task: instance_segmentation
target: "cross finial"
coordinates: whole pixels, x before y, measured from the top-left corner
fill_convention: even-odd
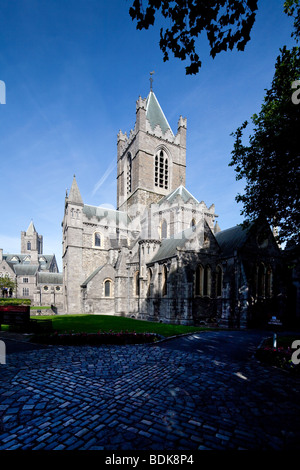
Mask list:
[[[152,90],[153,86],[152,88],[153,80],[152,75],[156,72],[153,71],[151,72],[150,73],[150,88],[151,92]]]

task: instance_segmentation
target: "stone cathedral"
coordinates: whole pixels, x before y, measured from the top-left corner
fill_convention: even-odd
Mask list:
[[[63,234],[63,292],[65,313],[81,313],[110,314],[148,320],[187,325],[216,324],[232,327],[244,327],[263,324],[272,316],[281,314],[279,298],[282,294],[282,256],[271,229],[264,223],[253,223],[248,229],[238,226],[222,231],[218,225],[214,204],[209,207],[191,194],[186,187],[186,142],[187,120],[180,115],[176,134],[174,134],[152,89],[146,99],[139,97],[136,103],[136,122],[129,135],[120,131],[117,138],[117,210],[86,204],[82,199],[75,175],[70,190],[66,195],[62,226]]]

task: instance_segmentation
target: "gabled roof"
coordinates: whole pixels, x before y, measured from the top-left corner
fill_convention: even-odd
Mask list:
[[[81,285],[81,287],[86,287],[87,285],[96,275],[97,274],[102,270],[103,266],[99,266]]]
[[[172,130],[163,112],[155,95],[153,91],[151,90],[147,98],[146,107],[146,117],[148,120],[153,131],[158,124],[161,129],[163,134],[168,130],[170,130],[173,136]]]
[[[150,264],[154,263],[158,261],[176,256],[177,252],[177,248],[182,248],[189,239],[193,236],[195,232],[193,227],[191,227],[176,235],[166,239],[163,239],[159,248],[149,263]]]
[[[245,228],[241,225],[237,225],[237,226],[229,228],[230,229],[223,230],[215,234],[215,237],[219,245],[223,255],[227,257],[233,255],[235,250],[241,249],[246,242],[249,235],[250,228]]]
[[[36,275],[37,272],[39,267],[38,265],[22,264],[16,264],[12,266],[14,267],[13,268],[17,276],[32,276]]]
[[[28,264],[26,261],[27,258],[30,258],[30,253],[26,253],[28,254],[3,254],[3,258],[9,265],[13,270],[17,266],[31,266],[30,261]],[[40,254],[38,257],[39,264],[38,268],[42,269],[45,271],[49,270],[52,263],[55,258],[55,255],[49,255]]]
[[[198,204],[199,204],[199,201],[182,185],[180,185],[168,195],[163,197],[158,203],[160,205],[166,202],[172,203],[176,198],[178,196],[180,196],[184,203],[188,202],[190,199],[194,202]]]

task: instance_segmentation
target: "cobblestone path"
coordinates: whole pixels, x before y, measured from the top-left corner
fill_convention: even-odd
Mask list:
[[[278,369],[263,366],[254,359],[245,362],[219,360],[207,354],[179,350],[168,348],[164,342],[164,347],[157,345],[83,347],[51,347],[7,355],[7,365],[0,365],[0,449],[45,449],[78,449],[178,451],[209,449],[252,449],[256,450],[283,449],[297,449],[299,442],[300,393],[299,380]],[[201,335],[192,335],[191,339],[201,340]]]

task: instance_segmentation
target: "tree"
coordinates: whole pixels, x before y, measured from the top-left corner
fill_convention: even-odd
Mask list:
[[[250,39],[250,33],[255,20],[257,5],[257,0],[178,0],[171,1],[167,0],[147,0],[147,7],[143,9],[143,0],[134,0],[129,12],[132,19],[137,21],[137,29],[148,29],[150,25],[154,25],[156,13],[160,11],[163,16],[171,26],[165,29],[161,28],[159,45],[163,53],[163,61],[169,60],[169,51],[182,60],[189,58],[191,63],[186,68],[186,75],[198,73],[201,66],[201,61],[196,49],[196,40],[202,32],[206,32],[207,37],[210,47],[210,53],[213,58],[222,51],[231,50],[235,47],[240,51],[244,50],[246,44]]]
[[[294,19],[294,31],[293,31],[291,36],[295,38],[298,42],[300,35],[300,15],[299,0],[286,0],[284,4],[284,11],[288,16],[292,16]]]
[[[15,282],[6,274],[5,276],[1,276],[0,279],[0,288],[2,292],[2,294],[4,289],[5,289],[13,291],[15,290],[16,286]]]
[[[290,51],[284,46],[280,51],[275,67],[275,71],[271,87],[267,91],[259,115],[255,114],[251,119],[254,126],[253,133],[249,138],[249,146],[242,143],[243,134],[248,124],[247,120],[234,134],[235,140],[230,166],[235,166],[237,180],[246,179],[246,185],[243,194],[238,194],[236,200],[243,203],[242,213],[246,216],[245,224],[259,217],[263,217],[272,225],[276,225],[279,231],[278,240],[282,242],[292,240],[299,244],[299,177],[300,149],[299,140],[300,118],[300,64],[300,51],[298,47],[293,47]]]

